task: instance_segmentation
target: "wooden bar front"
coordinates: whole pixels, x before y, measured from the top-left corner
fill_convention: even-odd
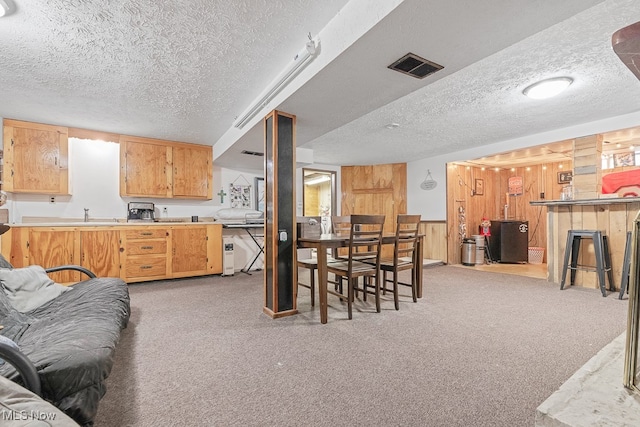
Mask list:
[[[532,206],[546,206],[548,211],[547,220],[547,256],[548,278],[550,282],[560,283],[568,230],[600,230],[607,235],[609,240],[615,288],[619,290],[621,278],[627,231],[632,231],[633,220],[640,209],[640,198],[612,198],[577,200],[531,201]],[[590,288],[598,288],[597,276],[595,272],[577,270],[575,285]],[[583,242],[578,265],[595,266],[595,257],[592,242]]]

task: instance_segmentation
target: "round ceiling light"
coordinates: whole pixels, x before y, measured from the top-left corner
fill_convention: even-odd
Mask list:
[[[11,10],[11,6],[9,2],[6,0],[0,0],[0,17],[10,14]]]
[[[573,81],[573,79],[566,77],[558,77],[556,78],[552,78],[540,81],[527,87],[523,90],[523,94],[533,99],[546,99],[557,95],[567,88]]]

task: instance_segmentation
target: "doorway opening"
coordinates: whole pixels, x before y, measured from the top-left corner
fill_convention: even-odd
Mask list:
[[[303,168],[303,192],[302,196],[303,207],[302,211],[304,216],[321,216],[322,234],[331,233],[331,216],[336,214],[336,172],[334,171]]]

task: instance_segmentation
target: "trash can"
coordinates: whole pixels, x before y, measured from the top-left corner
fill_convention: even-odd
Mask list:
[[[468,266],[475,266],[476,248],[476,240],[472,238],[464,238],[462,245],[462,252],[461,261],[463,265]]]
[[[472,235],[472,237],[475,241],[476,243],[475,254],[475,263],[476,265],[480,265],[484,264],[485,241],[485,239],[484,235]]]

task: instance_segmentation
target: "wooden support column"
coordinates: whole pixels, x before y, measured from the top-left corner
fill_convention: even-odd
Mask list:
[[[273,318],[288,316],[297,313],[295,287],[297,282],[296,249],[295,174],[296,169],[295,152],[295,116],[275,110],[265,117],[265,200],[266,204],[265,221],[265,257],[264,280],[265,304],[263,311]]]
[[[575,138],[573,145],[573,190],[575,199],[597,199],[601,193],[602,181],[601,167],[602,163],[602,144],[603,138],[601,134]]]

